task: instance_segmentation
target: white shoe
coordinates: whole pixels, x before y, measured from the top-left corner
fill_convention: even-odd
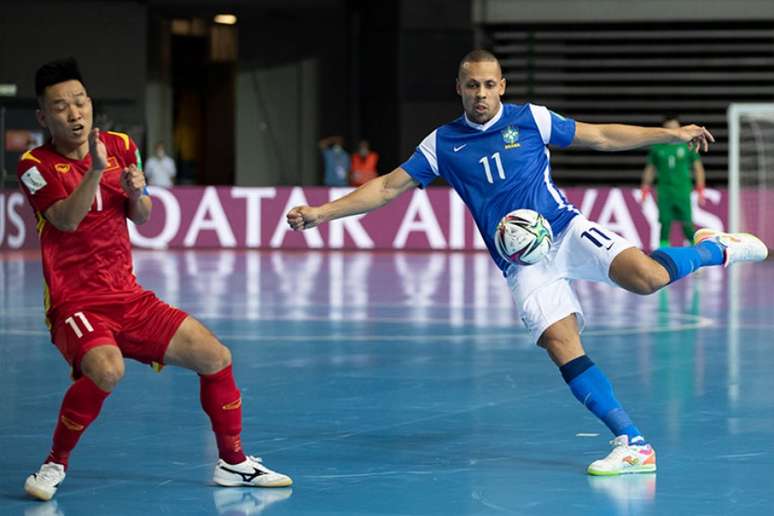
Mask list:
[[[588,467],[587,472],[591,475],[602,475],[606,476],[635,473],[647,473],[656,471],[656,456],[655,451],[650,444],[643,445],[629,444],[627,435],[623,435],[615,438],[610,444],[614,447],[612,451],[606,458],[595,461]]]
[[[260,457],[247,456],[246,460],[239,464],[233,465],[219,459],[214,470],[213,480],[216,484],[227,487],[245,486],[260,487],[284,487],[291,486],[293,482],[291,478],[283,474],[271,470],[263,465]]]
[[[768,248],[760,239],[753,235],[748,233],[725,233],[705,228],[697,231],[694,235],[694,244],[698,244],[706,240],[711,239],[720,245],[724,250],[724,266],[739,262],[756,262],[765,260],[768,255]]]
[[[27,478],[24,487],[26,492],[30,495],[40,500],[47,501],[53,497],[62,481],[65,479],[65,470],[63,465],[55,463],[49,462],[42,465],[38,472],[31,475]]]

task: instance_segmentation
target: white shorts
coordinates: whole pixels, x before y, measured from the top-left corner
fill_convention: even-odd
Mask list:
[[[536,264],[528,266],[511,265],[506,273],[507,280],[523,322],[536,342],[548,327],[571,314],[576,314],[580,331],[585,326],[583,312],[572,282],[579,279],[616,285],[609,277],[610,264],[618,254],[634,245],[622,237],[598,224],[578,214],[560,234],[556,235],[548,256]]]

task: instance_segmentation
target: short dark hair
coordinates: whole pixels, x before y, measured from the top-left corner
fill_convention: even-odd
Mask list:
[[[482,49],[475,49],[464,56],[461,60],[458,67],[458,77],[460,77],[465,64],[469,63],[490,62],[495,62],[502,73],[499,61],[495,55],[489,51]]]
[[[45,64],[38,69],[35,74],[35,93],[38,98],[43,97],[46,88],[53,85],[70,80],[79,80],[83,85],[83,81],[77,61],[72,57],[67,58],[58,59]]]

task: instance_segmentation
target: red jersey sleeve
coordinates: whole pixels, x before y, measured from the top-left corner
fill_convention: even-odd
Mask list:
[[[52,166],[44,156],[36,154],[35,149],[23,153],[17,166],[17,175],[21,188],[33,209],[42,214],[54,203],[68,197],[67,193],[58,174],[54,171]]]
[[[139,150],[136,144],[128,134],[118,132],[108,131],[107,134],[112,136],[113,143],[115,151],[121,156],[123,163],[127,166],[134,164],[142,171],[142,162]]]

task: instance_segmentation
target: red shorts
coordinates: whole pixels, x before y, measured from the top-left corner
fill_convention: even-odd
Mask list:
[[[70,308],[56,320],[52,326],[52,340],[73,369],[74,378],[80,376],[79,364],[86,352],[100,345],[113,345],[119,348],[123,356],[148,364],[154,363],[163,364],[163,357],[172,338],[183,321],[187,317],[186,313],[161,301],[151,291],[144,291],[139,297],[127,302],[114,302],[94,306],[90,305],[81,310]]]

